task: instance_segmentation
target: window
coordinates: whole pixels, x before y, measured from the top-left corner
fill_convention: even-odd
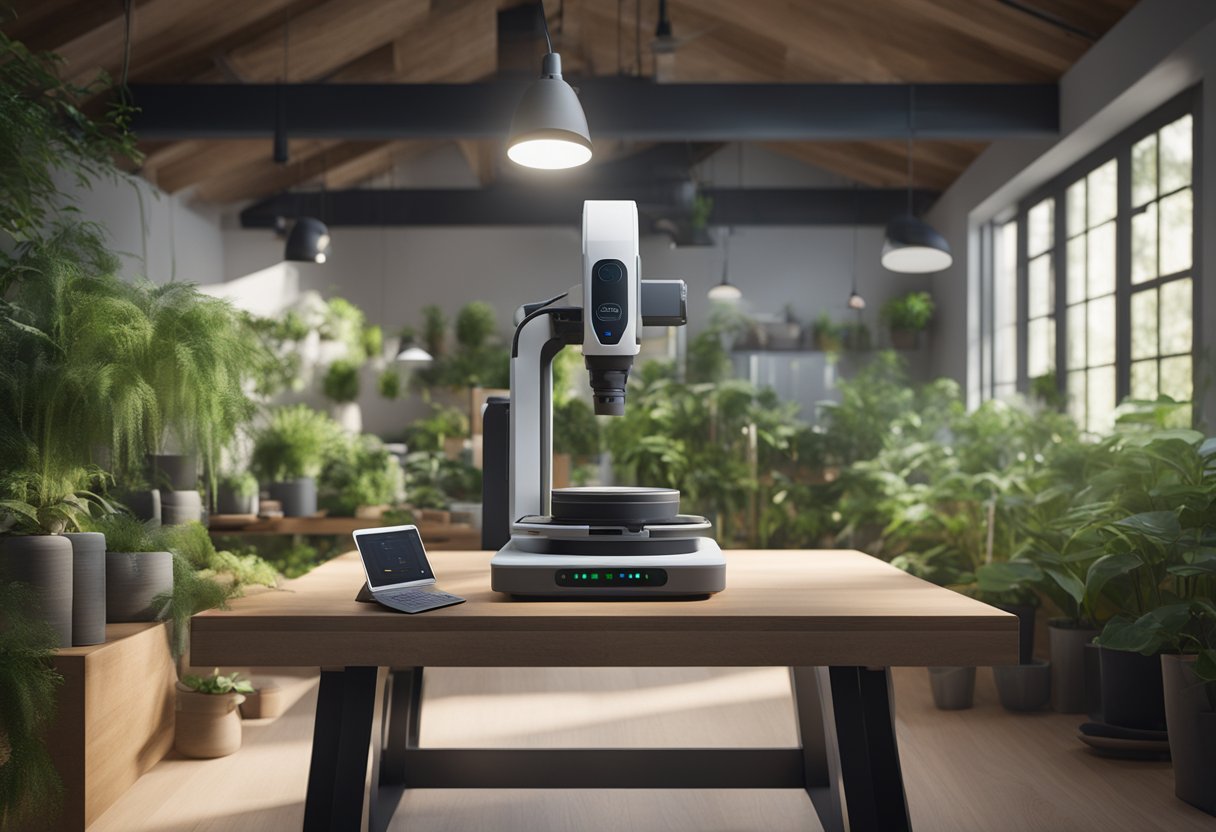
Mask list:
[[[1164,394],[1181,401],[1192,400],[1195,350],[1194,313],[1199,282],[1193,272],[1195,194],[1192,172],[1193,94],[1187,94],[1136,125],[1018,205],[1015,217],[989,224],[988,270],[981,278],[992,309],[981,321],[983,343],[991,345],[990,371],[982,386],[983,396],[998,397],[1040,385],[1043,378],[1053,378],[1071,413],[1085,429],[1099,434],[1111,428],[1116,403],[1124,397],[1151,399]]]

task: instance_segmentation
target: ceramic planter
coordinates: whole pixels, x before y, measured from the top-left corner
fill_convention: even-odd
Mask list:
[[[992,668],[1000,702],[1007,710],[1021,712],[1040,710],[1047,703],[1051,695],[1051,663],[1039,660],[1029,664],[998,666]]]
[[[154,486],[162,490],[185,491],[192,491],[198,488],[198,470],[197,457],[193,455],[169,454],[150,454],[146,456],[149,482]]]
[[[69,533],[62,535],[69,540],[73,550],[72,623],[72,644],[77,647],[104,643],[106,618],[106,544],[104,534],[93,532]]]
[[[154,620],[156,615],[153,599],[160,594],[173,589],[172,553],[162,551],[130,553],[106,552],[106,602],[107,620],[112,623]]]
[[[1101,648],[1100,653],[1103,721],[1111,725],[1157,731],[1166,731],[1165,710],[1159,656],[1144,656],[1138,653]]]
[[[1093,722],[1105,722],[1102,711],[1101,661],[1101,648],[1092,642],[1084,645],[1083,651],[1085,682],[1085,712]]]
[[[220,484],[217,490],[216,513],[228,515],[257,515],[259,499],[256,492],[243,497],[230,488]]]
[[[307,477],[290,481],[272,483],[269,488],[271,498],[280,502],[284,516],[291,517],[308,517],[316,514],[317,505],[316,482],[314,478]]]
[[[363,419],[360,405],[356,402],[339,403],[333,406],[332,415],[335,421],[348,433],[354,435],[362,432]]]
[[[285,709],[286,701],[281,688],[274,684],[268,683],[259,687],[251,694],[244,694],[245,700],[240,706],[240,712],[243,719],[270,719],[278,717]]]
[[[162,491],[160,496],[161,502],[161,516],[163,525],[179,525],[191,522],[198,522],[202,520],[203,514],[203,504],[201,495],[195,490],[180,490],[176,491]]]
[[[62,535],[13,535],[0,537],[0,573],[6,580],[28,584],[38,600],[40,613],[51,625],[57,636],[56,647],[68,647],[72,645],[73,569],[73,550],[71,542]]]
[[[132,492],[124,495],[122,502],[137,519],[158,525],[162,522],[161,493],[158,488],[145,491]]]
[[[213,758],[226,756],[240,749],[242,738],[242,729],[238,709],[246,696],[237,693],[217,694],[206,694],[193,691],[179,682],[177,686],[175,736],[175,749],[185,756],[195,758]]]
[[[1072,623],[1057,619],[1051,622],[1049,628],[1052,673],[1051,686],[1052,709],[1060,713],[1083,713],[1087,711],[1086,698],[1085,648],[1097,634],[1097,630],[1086,627],[1067,626]]]
[[[937,708],[944,710],[958,710],[971,708],[973,703],[976,667],[929,667],[928,670],[934,702]]]
[[[1205,683],[1194,673],[1195,656],[1162,655],[1160,659],[1169,742],[1175,780],[1175,794],[1182,800],[1210,814],[1216,815],[1216,713]]]

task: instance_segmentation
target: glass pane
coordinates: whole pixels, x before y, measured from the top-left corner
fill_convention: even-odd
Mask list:
[[[1027,373],[1028,378],[1036,378],[1054,369],[1055,343],[1055,323],[1053,318],[1041,318],[1029,322],[1028,328]]]
[[[1087,178],[1088,186],[1088,225],[1093,227],[1113,218],[1117,210],[1116,184],[1117,166],[1116,160],[1112,159],[1089,174]]]
[[[1115,222],[1109,222],[1089,232],[1088,249],[1088,291],[1091,298],[1113,293],[1115,289]]]
[[[996,236],[997,253],[996,260],[997,266],[994,277],[994,328],[998,330],[1007,325],[1015,324],[1017,319],[1017,291],[1016,246],[1017,222],[1009,222],[1002,226]]]
[[[1085,422],[1086,386],[1086,375],[1084,371],[1069,372],[1067,377],[1068,397],[1068,412],[1078,424],[1084,426]]]
[[[1017,330],[1016,325],[997,330],[996,339],[996,347],[994,359],[994,374],[995,380],[998,384],[1009,383],[1015,383],[1017,378]]]
[[[1054,226],[1054,201],[1051,197],[1042,201],[1030,209],[1028,213],[1028,256],[1033,257],[1047,250],[1052,247]]]
[[[1167,193],[1190,183],[1192,174],[1192,117],[1188,115],[1161,129],[1160,134],[1160,193]]]
[[[1115,360],[1115,303],[1113,295],[1095,300],[1088,303],[1087,342],[1087,357],[1089,366],[1113,364]]]
[[[1146,207],[1142,212],[1132,217],[1132,265],[1131,278],[1134,285],[1157,277],[1157,211],[1158,205],[1154,202]]]
[[[1169,396],[1178,401],[1189,401],[1192,396],[1191,356],[1179,356],[1160,360],[1160,393]]]
[[[1068,237],[1073,237],[1085,230],[1086,204],[1085,179],[1080,179],[1067,189],[1066,200],[1067,209],[1066,232]]]
[[[1157,289],[1149,289],[1134,293],[1131,297],[1131,359],[1149,358],[1158,355],[1157,346],[1158,323],[1157,318]]]
[[[1067,241],[1067,304],[1073,304],[1086,299],[1086,234]]]
[[[1130,396],[1136,399],[1153,400],[1157,398],[1158,390],[1157,362],[1154,358],[1143,361],[1135,362],[1131,365],[1130,382]]]
[[[1162,275],[1173,274],[1190,268],[1192,259],[1192,191],[1188,189],[1162,199],[1160,203],[1160,267]]]
[[[1037,318],[1051,313],[1054,306],[1054,282],[1052,278],[1052,263],[1050,254],[1045,254],[1030,262],[1028,270],[1028,318]]]
[[[1086,303],[1075,306],[1069,307],[1067,311],[1067,369],[1080,369],[1086,367]]]
[[[1094,433],[1106,433],[1114,426],[1114,409],[1116,404],[1115,391],[1115,370],[1113,366],[1088,370],[1087,409],[1087,428]]]
[[[1135,144],[1132,149],[1132,206],[1138,206],[1154,198],[1157,194],[1157,134],[1152,134]]]
[[[1160,290],[1160,347],[1162,355],[1190,353],[1192,348],[1192,303],[1193,295],[1191,278],[1184,278],[1164,284]]]

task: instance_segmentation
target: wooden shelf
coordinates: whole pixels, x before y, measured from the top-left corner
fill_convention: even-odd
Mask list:
[[[284,517],[272,519],[260,519],[254,522],[241,525],[224,525],[210,529],[211,535],[291,535],[314,536],[349,536],[356,530],[385,525],[375,520],[351,517]],[[480,531],[469,524],[418,523],[419,531],[428,550],[467,550],[479,548],[481,544]]]

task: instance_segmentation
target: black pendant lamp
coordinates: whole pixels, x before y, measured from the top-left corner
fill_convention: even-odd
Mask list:
[[[914,113],[914,86],[909,86],[909,125],[907,149],[908,179],[908,200],[907,213],[890,221],[887,227],[881,258],[882,265],[892,272],[914,274],[937,272],[947,268],[954,262],[950,246],[943,236],[927,223],[915,216],[913,212],[913,188],[914,184],[913,145],[915,128]]]
[[[541,13],[548,52],[543,58],[541,76],[526,89],[515,111],[507,144],[507,155],[515,164],[536,169],[565,169],[583,165],[591,159],[593,150],[585,114],[574,90],[562,77],[560,56],[553,51],[542,1]]]
[[[720,282],[712,287],[707,294],[710,301],[730,303],[739,301],[742,297],[742,292],[740,288],[730,282],[728,278],[729,248],[730,229],[727,229],[723,237],[722,277]]]
[[[331,239],[327,226],[318,219],[310,217],[300,217],[296,221],[287,238],[285,250],[285,260],[303,262],[325,263],[329,255]]]

